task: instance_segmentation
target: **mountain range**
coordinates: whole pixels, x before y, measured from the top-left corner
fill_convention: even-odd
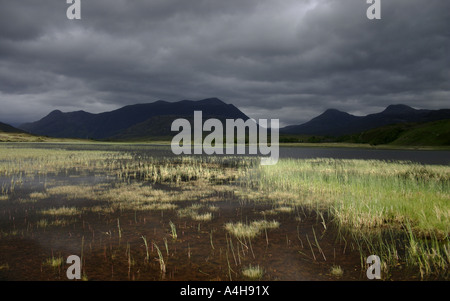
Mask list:
[[[170,129],[173,120],[180,118],[184,118],[189,119],[193,117],[194,111],[202,111],[203,119],[216,118],[220,120],[231,119],[241,119],[246,120],[250,118],[232,104],[227,104],[216,98],[210,98],[198,101],[184,100],[177,102],[168,102],[161,100],[151,103],[129,105],[113,111],[94,114],[83,111],[79,111],[64,113],[58,110],[53,111],[39,121],[20,125],[19,128],[26,131],[34,134],[62,138],[62,137],[79,138],[106,139],[130,139],[143,137],[160,136],[168,136],[172,133]]]
[[[450,109],[431,110],[415,109],[405,105],[400,104],[398,105],[391,105],[381,112],[364,116],[357,116],[334,109],[329,109],[320,115],[303,124],[284,127],[280,129],[280,133],[288,134],[307,135],[332,136],[337,137],[339,136],[353,134],[392,124],[411,123],[422,123],[446,119],[450,119]]]
[[[170,129],[173,120],[177,118],[184,118],[193,121],[193,111],[201,110],[203,114],[203,119],[216,118],[222,121],[226,119],[241,119],[246,120],[250,118],[232,104],[227,104],[215,97],[197,101],[185,100],[177,102],[168,102],[161,100],[151,103],[129,105],[112,111],[95,114],[82,111],[64,113],[58,110],[53,111],[43,118],[37,121],[20,125],[20,129],[36,135],[42,135],[60,138],[89,138],[103,140],[144,140],[153,137],[169,137],[175,135]],[[358,133],[393,124],[423,123],[446,119],[450,119],[450,109],[430,110],[415,109],[409,106],[398,104],[400,105],[391,105],[381,112],[364,116],[357,116],[334,109],[329,109],[320,115],[303,124],[288,126],[280,129],[280,134],[339,137]]]

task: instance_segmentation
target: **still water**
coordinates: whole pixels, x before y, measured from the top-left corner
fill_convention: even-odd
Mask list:
[[[450,151],[436,150],[431,151],[427,150],[394,150],[374,149],[340,148],[326,148],[304,147],[280,147],[280,158],[299,158],[303,159],[312,158],[325,158],[348,159],[385,160],[383,161],[410,161],[423,164],[427,164],[450,165]]]
[[[300,159],[321,158],[350,159],[380,160],[389,161],[409,161],[422,164],[445,165],[450,165],[450,150],[397,150],[375,149],[360,148],[330,147],[279,147],[279,158],[296,158]],[[89,150],[122,151],[149,154],[156,157],[161,156],[173,156],[170,145],[140,144],[123,144],[119,143],[107,144],[98,144],[94,143],[90,144],[38,143],[4,143],[4,145],[10,145],[14,147],[53,148],[72,150]],[[246,150],[245,154],[249,154],[248,150]]]

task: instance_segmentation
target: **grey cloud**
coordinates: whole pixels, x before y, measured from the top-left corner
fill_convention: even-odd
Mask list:
[[[450,1],[398,0],[382,1],[382,21],[369,21],[365,15],[368,4],[358,0],[314,0],[302,1],[250,0],[208,1],[156,0],[146,1],[102,0],[82,1],[82,21],[70,21],[65,18],[66,1],[21,0],[0,2],[0,120],[17,123],[39,119],[52,109],[80,109],[95,111],[107,110],[128,104],[163,99],[170,101],[216,97],[236,105],[253,118],[280,118],[284,125],[304,122],[331,107],[360,114],[373,113],[392,103],[404,103],[415,107],[432,108],[447,107],[450,88],[450,61],[448,57],[450,42]],[[24,114],[27,101],[34,112]]]

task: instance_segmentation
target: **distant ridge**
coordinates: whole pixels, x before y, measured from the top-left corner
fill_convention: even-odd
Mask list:
[[[22,130],[14,127],[8,124],[0,122],[0,132],[9,133],[24,133],[26,132]]]
[[[249,117],[232,104],[227,104],[217,98],[209,98],[197,101],[187,100],[172,102],[161,100],[150,103],[128,105],[112,111],[95,114],[83,111],[63,112],[55,110],[36,122],[22,124],[19,128],[32,134],[60,138],[72,138],[110,140],[144,140],[156,137],[162,137],[166,138],[174,134],[170,129],[172,122],[177,118],[183,118],[193,121],[193,111],[201,110],[203,114],[203,119],[216,118],[223,121],[227,119],[249,119]],[[381,112],[364,116],[357,116],[334,109],[328,109],[318,116],[303,124],[288,126],[280,129],[280,134],[337,137],[356,134],[366,131],[395,124],[424,123],[441,120],[450,119],[450,109],[431,110],[415,109],[403,104],[395,104],[387,107]],[[0,131],[2,127],[13,131],[13,127],[6,125],[0,126]]]
[[[199,110],[203,111],[203,118],[234,119],[242,118],[246,121],[249,117],[242,112],[232,104],[227,104],[217,98],[210,98],[197,101],[185,100],[177,102],[169,102],[161,100],[151,103],[128,105],[113,111],[96,114],[80,111],[70,112],[64,113],[58,110],[53,111],[43,118],[35,122],[22,124],[20,128],[34,134],[51,136],[52,137],[64,138],[123,139],[130,137],[137,138],[150,135],[153,136],[164,136],[170,134],[170,125],[174,119],[183,117],[187,118],[193,116],[194,111]]]
[[[335,137],[345,135],[353,134],[392,124],[411,123],[419,123],[435,121],[445,119],[450,119],[450,109],[432,110],[421,110],[415,109],[406,105],[398,104],[396,105],[391,105],[381,112],[364,116],[355,116],[348,113],[333,109],[329,109],[320,115],[303,124],[299,125],[288,126],[280,129],[280,133],[286,134],[307,135],[334,136]]]

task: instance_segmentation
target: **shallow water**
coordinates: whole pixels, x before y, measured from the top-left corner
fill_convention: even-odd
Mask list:
[[[90,280],[246,280],[241,271],[249,265],[258,265],[264,269],[262,280],[367,280],[359,252],[350,240],[342,239],[326,215],[323,225],[315,212],[296,207],[294,211],[265,216],[260,212],[274,208],[274,203],[244,200],[232,192],[201,195],[195,200],[178,202],[179,209],[198,203],[217,206],[217,210],[211,212],[213,217],[211,221],[196,221],[189,217],[178,216],[177,210],[138,211],[128,210],[117,210],[111,213],[84,212],[72,217],[45,217],[39,211],[54,207],[68,207],[85,208],[109,204],[101,200],[55,195],[32,202],[24,202],[32,192],[44,192],[47,186],[111,184],[120,181],[106,172],[77,172],[71,172],[30,177],[25,176],[21,184],[16,185],[13,195],[8,199],[0,201],[0,280],[66,280],[66,264],[53,268],[43,264],[46,259],[62,256],[64,260],[70,255],[80,255],[83,259],[83,271]],[[449,164],[450,153],[446,151],[407,151],[325,148],[289,148],[280,148],[281,158],[325,158],[403,160],[429,164]],[[131,152],[145,156],[172,156],[169,146],[128,145],[38,144],[20,144],[20,147],[61,148],[72,150],[97,150]],[[224,226],[228,222],[246,222],[276,219],[280,224],[279,228],[267,230],[250,240],[240,240],[228,233]],[[401,266],[389,275],[393,280],[418,279],[418,276],[406,271]],[[49,223],[67,219],[66,225],[39,227],[38,222],[45,218]],[[166,267],[165,273],[161,273],[159,257],[156,251],[156,245],[161,249]],[[163,184],[150,184],[155,189],[171,191],[179,188]],[[335,265],[340,266],[344,272],[340,277],[331,274],[331,267]],[[176,225],[177,239],[172,238],[169,225],[171,221]],[[149,257],[147,261],[146,249],[142,236],[147,238]],[[0,178],[0,183],[8,183],[8,177]]]
[[[242,270],[249,265],[259,265],[265,272],[260,280],[283,280],[287,281],[316,280],[367,280],[361,265],[360,254],[350,242],[338,238],[337,232],[324,214],[328,227],[324,227],[316,212],[297,208],[293,211],[264,216],[261,212],[275,208],[273,204],[239,199],[232,193],[217,194],[212,202],[210,194],[195,200],[178,203],[179,209],[200,203],[217,207],[211,221],[196,221],[189,217],[179,216],[176,210],[139,211],[121,210],[110,213],[83,212],[73,217],[47,217],[38,213],[44,209],[64,206],[68,207],[87,208],[106,204],[102,201],[55,196],[29,203],[16,202],[34,190],[44,189],[33,181],[33,187],[27,187],[26,183],[17,189],[15,198],[0,202],[0,248],[1,254],[0,265],[7,264],[9,268],[0,270],[0,280],[67,280],[65,272],[68,265],[52,268],[43,263],[50,258],[60,256],[65,260],[70,254],[83,257],[83,271],[90,280],[186,280],[190,281],[231,280],[248,280],[242,274]],[[246,223],[262,219],[279,221],[281,227],[264,231],[252,239],[239,239],[228,233],[224,226],[227,222],[241,222]],[[72,176],[65,179],[59,176],[52,185],[64,185],[75,179],[74,183],[82,185],[99,182],[88,176]],[[71,221],[66,225],[38,227],[37,223],[45,217],[49,222],[67,219]],[[414,275],[397,271],[390,276],[393,280],[416,279]],[[165,273],[161,273],[158,255],[154,243],[161,249],[166,267]],[[331,268],[334,264],[340,266],[345,273],[339,277],[332,275]],[[178,238],[172,239],[169,222],[174,222]],[[149,260],[146,259],[146,249],[142,236],[148,240]],[[158,183],[154,189],[170,189]]]
[[[61,227],[49,227],[45,229],[33,229],[26,226],[38,219],[25,213],[37,210],[45,204],[24,205],[15,210],[3,206],[0,216],[3,231],[13,228],[24,233],[0,239],[0,250],[2,250],[2,261],[8,263],[10,269],[0,271],[0,280],[65,280],[65,265],[58,268],[51,268],[43,265],[44,261],[52,256],[65,258],[73,254],[80,255],[83,245],[84,271],[91,280],[245,280],[240,271],[249,264],[261,266],[264,270],[263,280],[337,280],[329,271],[331,264],[338,264],[346,271],[341,280],[363,280],[359,266],[359,253],[352,251],[342,243],[336,243],[332,230],[326,233],[317,224],[314,216],[303,216],[302,221],[296,221],[296,213],[280,214],[275,217],[280,223],[280,228],[268,231],[250,240],[241,241],[227,233],[223,226],[226,222],[260,220],[262,217],[260,211],[272,208],[266,205],[244,204],[229,199],[213,203],[219,208],[210,222],[199,222],[186,218],[178,217],[175,211],[153,212],[123,212],[108,216],[93,214],[83,214],[75,223]],[[325,235],[319,239],[323,257],[316,246],[312,246],[313,252],[307,244],[307,239],[314,240],[313,226],[317,235]],[[159,246],[166,264],[166,272],[161,274],[157,253],[152,242]],[[171,239],[169,221],[173,221],[177,230],[177,240]],[[146,250],[141,236],[146,237],[149,243],[150,261],[146,262]],[[122,233],[120,237],[116,226],[119,217]],[[66,206],[73,206],[76,202],[66,202]],[[128,258],[132,258],[131,265]],[[127,256],[128,249],[131,255]],[[165,246],[166,239],[168,251]]]

